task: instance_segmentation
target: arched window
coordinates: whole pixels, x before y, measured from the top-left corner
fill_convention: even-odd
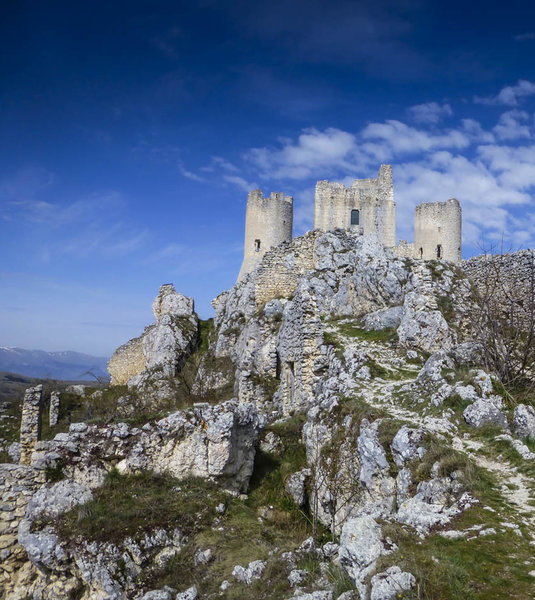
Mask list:
[[[357,225],[359,225],[359,210],[355,209],[354,209],[352,210],[351,211],[351,219],[350,223],[352,226]]]
[[[421,246],[419,250],[420,258],[421,260],[423,257],[423,249]]]
[[[260,239],[255,239],[255,251],[258,252],[260,251],[261,242]]]
[[[442,247],[439,243],[436,248],[436,253],[437,259],[443,258],[442,257]]]

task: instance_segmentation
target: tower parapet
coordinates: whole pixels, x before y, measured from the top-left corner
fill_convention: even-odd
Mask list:
[[[255,189],[248,194],[246,214],[244,257],[238,280],[240,280],[260,263],[265,253],[270,249],[279,245],[284,242],[291,242],[293,230],[293,198],[278,192],[272,192],[269,197],[264,197],[261,189]]]
[[[317,183],[315,197],[314,228],[327,231],[339,228],[348,230],[365,235],[375,233],[386,246],[393,247],[396,242],[396,206],[394,200],[392,169],[391,165],[381,165],[377,178],[361,179],[354,180],[350,188],[340,183],[335,183],[324,180]]]
[[[415,210],[414,241],[414,258],[428,260],[433,259],[446,260],[459,263],[461,256],[462,210],[460,204],[456,199],[452,198],[445,202],[423,203],[417,206]]]

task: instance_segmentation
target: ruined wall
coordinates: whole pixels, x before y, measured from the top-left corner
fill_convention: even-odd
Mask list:
[[[23,519],[26,507],[30,499],[35,492],[45,481],[44,471],[29,466],[10,464],[0,464],[0,502],[2,507],[0,511],[0,593],[3,589],[7,595],[16,585],[16,572],[28,559],[25,550],[19,545],[17,535],[19,523]]]
[[[130,340],[130,341],[116,349],[108,363],[108,370],[111,376],[111,385],[125,385],[130,378],[142,372],[146,367],[145,358],[143,353],[142,336]]]
[[[338,228],[351,230],[365,235],[376,232],[381,242],[390,247],[395,245],[396,239],[396,209],[393,190],[392,169],[391,165],[381,165],[377,178],[355,180],[350,187],[327,181],[319,181],[316,186],[315,201],[314,228],[326,231]],[[352,213],[355,209],[359,211],[358,225],[351,223]]]
[[[295,239],[292,244],[292,251],[289,253],[287,243],[273,249],[265,255],[255,281],[255,297],[257,306],[261,306],[271,299],[291,296],[295,290],[300,276],[307,271],[314,269],[314,244],[320,232],[314,231]]]
[[[410,243],[404,240],[400,240],[398,244],[392,248],[395,255],[400,258],[414,258],[414,243]]]
[[[23,400],[21,421],[20,434],[21,451],[20,460],[21,464],[30,464],[31,456],[40,437],[41,429],[41,422],[42,394],[43,386],[41,384],[27,389]]]
[[[533,250],[523,250],[513,253],[498,255],[480,255],[461,262],[460,267],[465,274],[472,280],[481,294],[492,293],[493,297],[502,301],[506,310],[508,304],[507,297],[520,302],[528,312],[531,299],[535,300],[533,290],[535,274],[535,254]]]
[[[293,232],[293,198],[280,193],[273,192],[268,198],[264,197],[261,191],[257,189],[249,193],[247,202],[244,251],[244,257],[238,280],[240,280],[260,263],[266,252],[282,243],[291,241]]]
[[[459,202],[452,198],[446,202],[424,203],[417,206],[415,210],[414,243],[414,258],[427,260],[436,259],[458,262],[461,260],[461,245],[462,211]]]

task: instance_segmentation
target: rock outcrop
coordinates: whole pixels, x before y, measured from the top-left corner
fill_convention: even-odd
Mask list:
[[[160,379],[174,377],[198,343],[199,330],[198,318],[194,311],[193,300],[177,293],[172,284],[162,285],[152,307],[156,323],[146,328],[142,335],[129,341],[114,352],[108,364],[112,385],[121,385],[129,383],[136,385],[151,378]]]

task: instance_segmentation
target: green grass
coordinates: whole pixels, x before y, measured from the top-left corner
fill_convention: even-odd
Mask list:
[[[90,502],[76,507],[71,511],[62,515],[56,524],[57,531],[63,539],[81,538],[92,541],[107,542],[118,542],[129,536],[135,537],[161,527],[169,530],[176,527],[187,536],[210,524],[216,514],[214,507],[228,497],[215,484],[205,480],[192,478],[180,482],[170,475],[146,472],[124,475],[113,469],[107,476],[103,485],[93,492],[93,498]]]
[[[279,455],[275,456],[258,451],[248,497],[245,501],[230,497],[226,499],[227,510],[218,520],[218,527],[204,527],[191,537],[186,547],[163,569],[152,575],[148,587],[153,589],[169,585],[181,591],[194,583],[203,598],[220,597],[231,599],[254,598],[260,600],[278,600],[293,595],[288,580],[289,566],[279,557],[282,552],[294,549],[313,532],[309,515],[296,506],[284,489],[284,482],[289,475],[306,465],[304,444],[300,441],[304,415],[297,415],[287,420],[273,425],[268,428],[281,437],[282,449]],[[238,564],[245,566],[257,559],[267,560],[267,567],[261,579],[248,586],[236,582],[231,574],[234,566]],[[192,558],[197,548],[211,548],[214,553],[212,562],[194,567]],[[219,584],[225,578],[233,584],[224,594],[219,592]]]

